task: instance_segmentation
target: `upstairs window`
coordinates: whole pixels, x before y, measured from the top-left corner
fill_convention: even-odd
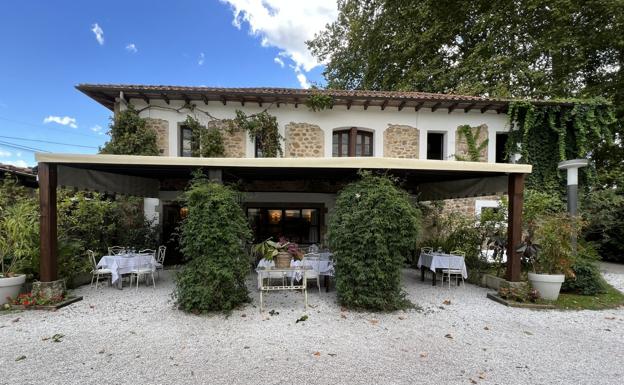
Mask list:
[[[180,157],[193,157],[193,148],[192,131],[189,127],[181,126],[180,129]]]
[[[261,136],[257,135],[254,141],[254,156],[257,158],[263,158],[262,144],[262,140]]]
[[[373,133],[367,131],[359,130],[355,127],[346,130],[334,131],[332,142],[332,157],[368,157],[373,156]]]
[[[433,133],[429,132],[431,133],[427,133],[427,159],[442,160],[444,159],[444,133]]]
[[[495,142],[496,147],[495,162],[498,163],[507,163],[508,161],[506,158],[506,147],[507,141],[509,136],[508,133],[497,133],[496,136],[496,144]]]

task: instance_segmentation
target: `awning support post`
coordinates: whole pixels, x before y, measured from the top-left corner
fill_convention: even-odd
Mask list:
[[[44,163],[39,163],[38,168],[39,193],[40,205],[40,280],[43,282],[51,282],[58,279],[57,246],[57,168],[56,164]]]
[[[524,174],[509,174],[508,181],[508,222],[507,259],[506,280],[513,282],[520,281],[521,269],[521,253],[515,251],[522,242],[522,216],[523,206]]]

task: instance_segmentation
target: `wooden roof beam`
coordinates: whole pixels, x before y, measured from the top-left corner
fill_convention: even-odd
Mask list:
[[[168,105],[170,104],[170,100],[168,96],[164,93],[161,93],[160,95],[166,103]]]
[[[241,105],[241,106],[245,106],[245,99],[243,98],[242,97],[240,101]]]
[[[145,102],[145,103],[149,105],[150,104],[150,100],[144,93],[140,92],[139,91],[139,95]]]
[[[262,98],[260,97],[258,97],[258,103],[259,107],[262,107],[263,106],[263,102],[264,102]]]
[[[472,103],[470,104],[464,108],[464,112],[467,113],[475,106],[475,103]]]
[[[227,100],[225,96],[223,95],[220,96],[221,101],[225,107],[226,103],[227,105]]]
[[[424,104],[424,102],[417,102],[415,106],[414,105],[415,112],[418,112],[420,109]]]
[[[295,108],[298,108],[299,100],[298,98],[293,99],[295,100]]]
[[[366,101],[365,99],[363,106],[364,110],[367,110],[369,106],[370,101],[368,98]]]
[[[403,102],[402,100],[398,106],[398,111],[401,111],[404,107],[406,103],[406,102],[404,99]]]
[[[496,110],[498,115],[499,114],[500,114],[506,111],[507,110],[507,106],[503,106],[505,105],[502,106]]]
[[[386,99],[382,102],[381,109],[382,111],[385,110],[386,107],[388,103],[388,99]]]
[[[448,108],[448,112],[449,114],[453,112],[457,107],[459,103],[455,103],[451,104]]]
[[[440,102],[435,103],[432,107],[431,105],[431,112],[435,112],[440,106],[442,103]]]
[[[347,105],[347,110],[351,110],[350,109],[352,105],[353,101],[352,99],[348,99],[347,102],[346,107]]]
[[[205,105],[208,105],[209,103],[207,96],[205,94],[201,94],[201,97]]]
[[[188,95],[185,94],[181,94],[182,97],[185,103],[185,104],[190,105],[191,105],[191,101]]]
[[[485,113],[488,109],[492,107],[492,105],[491,104],[487,104],[481,108],[480,111],[481,113]]]

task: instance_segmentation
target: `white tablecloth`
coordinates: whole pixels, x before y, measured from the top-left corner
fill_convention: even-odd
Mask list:
[[[136,253],[132,254],[106,255],[101,258],[97,266],[103,268],[110,269],[112,272],[112,282],[115,283],[120,278],[122,274],[129,274],[132,270],[139,269],[143,269],[148,268],[155,272],[155,257],[151,254],[141,254]]]
[[[437,253],[421,253],[417,265],[419,269],[422,266],[428,267],[431,271],[435,272],[437,268],[438,269],[454,269],[461,270],[464,278],[468,277],[467,269],[465,263],[465,259],[462,257],[449,254]]]
[[[304,258],[303,261],[293,259],[291,262],[291,267],[295,267],[306,266],[311,267],[313,271],[319,275],[326,275],[333,276],[334,272],[333,264],[329,258],[332,253],[320,253],[321,258],[318,262]],[[274,261],[268,261],[263,258],[258,263],[256,271],[258,274],[258,288],[260,288],[261,274],[270,274],[270,271],[265,271],[266,268],[274,267],[275,265]],[[302,279],[302,271],[297,271],[293,273],[289,273],[288,277],[293,279],[292,275],[294,274],[294,279],[298,280]]]

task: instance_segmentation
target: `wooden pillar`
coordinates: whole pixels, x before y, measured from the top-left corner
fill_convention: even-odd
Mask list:
[[[507,259],[506,280],[515,282],[520,281],[521,269],[521,253],[516,252],[516,250],[522,242],[522,221],[523,201],[524,179],[524,174],[510,174],[508,181],[508,224]]]
[[[40,202],[40,279],[43,283],[58,280],[57,245],[57,169],[56,164],[43,163],[39,163],[38,168],[38,175]]]

